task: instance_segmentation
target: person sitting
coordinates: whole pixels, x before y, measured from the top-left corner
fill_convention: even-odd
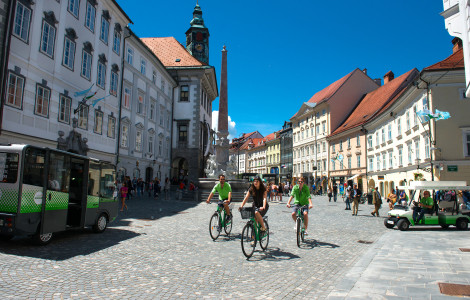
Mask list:
[[[260,225],[262,233],[266,231],[265,224],[263,218],[268,210],[270,205],[267,202],[267,193],[265,185],[262,182],[260,177],[256,177],[254,180],[252,185],[246,194],[244,200],[239,208],[240,212],[244,206],[251,195],[253,202],[252,207],[256,222]]]
[[[395,191],[392,191],[387,197],[387,202],[389,203],[389,207],[391,211],[392,210],[397,200],[397,194],[396,196]]]
[[[434,201],[432,197],[430,197],[430,192],[428,191],[424,191],[423,193],[423,197],[421,198],[419,203],[415,207],[413,211],[413,220],[415,224],[419,224],[419,223],[422,219],[426,213],[431,214],[432,214],[433,211]]]

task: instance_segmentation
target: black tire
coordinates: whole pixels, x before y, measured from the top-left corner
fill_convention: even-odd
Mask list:
[[[458,218],[456,222],[456,226],[458,230],[467,230],[468,228],[468,220],[464,218]]]
[[[39,232],[39,228],[38,231],[36,234],[34,234],[32,238],[34,243],[37,245],[42,246],[49,244],[51,242],[53,235],[52,233],[46,233],[41,235]]]
[[[405,231],[409,229],[410,223],[407,219],[400,219],[397,224],[397,228],[402,231]]]
[[[387,223],[388,219],[384,219],[384,224],[386,228],[392,229],[395,225],[393,224],[389,224]]]
[[[264,234],[260,232],[260,234],[263,234],[263,236],[260,236],[260,247],[265,251],[267,249],[269,242],[269,226],[267,220],[264,220],[265,226],[266,228],[266,232]]]
[[[249,258],[253,255],[256,245],[256,241],[254,229],[253,224],[247,223],[244,227],[242,231],[241,242],[241,246],[243,254],[248,258]]]
[[[449,227],[449,225],[447,224],[441,224],[440,226],[444,229],[448,229]]]
[[[106,214],[103,213],[99,215],[99,216],[96,220],[94,225],[93,226],[93,231],[96,233],[102,233],[106,230],[108,222],[108,218],[107,218]]]
[[[232,217],[231,218],[228,222],[226,217],[225,222],[224,230],[227,236],[229,236],[231,232],[232,228],[233,218],[233,214],[231,214]]]
[[[214,241],[219,237],[221,229],[220,226],[219,217],[218,213],[214,213],[211,217],[209,227],[209,232],[211,237]]]
[[[297,218],[296,223],[296,235],[297,245],[299,248],[302,240],[302,234],[301,230],[302,222],[300,218]]]

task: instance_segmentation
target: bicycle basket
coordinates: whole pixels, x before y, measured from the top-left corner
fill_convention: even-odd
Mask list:
[[[241,218],[244,219],[250,219],[253,215],[253,209],[250,207],[243,207],[241,211],[240,210],[241,214]]]

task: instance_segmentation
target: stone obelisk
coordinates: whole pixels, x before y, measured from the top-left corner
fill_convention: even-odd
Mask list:
[[[229,134],[228,129],[228,108],[227,85],[227,52],[225,44],[222,51],[221,76],[220,89],[219,106],[218,125],[217,132],[216,155],[217,169],[227,171],[227,163],[229,160],[229,142],[227,138]]]

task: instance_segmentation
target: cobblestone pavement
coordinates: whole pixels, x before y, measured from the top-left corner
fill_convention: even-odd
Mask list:
[[[301,249],[296,246],[294,224],[285,205],[287,198],[283,198],[283,203],[272,202],[269,210],[270,240],[267,252],[257,251],[249,261],[243,255],[240,245],[240,235],[244,222],[236,211],[232,233],[229,237],[222,234],[216,242],[211,240],[208,230],[209,219],[216,206],[203,203],[145,199],[134,199],[128,202],[129,210],[125,212],[102,234],[94,234],[89,230],[73,231],[57,234],[50,245],[43,247],[32,246],[27,238],[17,237],[10,241],[0,243],[0,292],[2,299],[15,298],[66,299],[95,298],[145,299],[154,298],[277,298],[326,298],[344,278],[347,273],[387,230],[383,225],[383,219],[370,216],[372,205],[361,205],[358,217],[351,216],[351,212],[344,210],[344,202],[330,203],[325,196],[316,196],[310,216],[309,237]],[[360,239],[373,244],[359,243]]]

